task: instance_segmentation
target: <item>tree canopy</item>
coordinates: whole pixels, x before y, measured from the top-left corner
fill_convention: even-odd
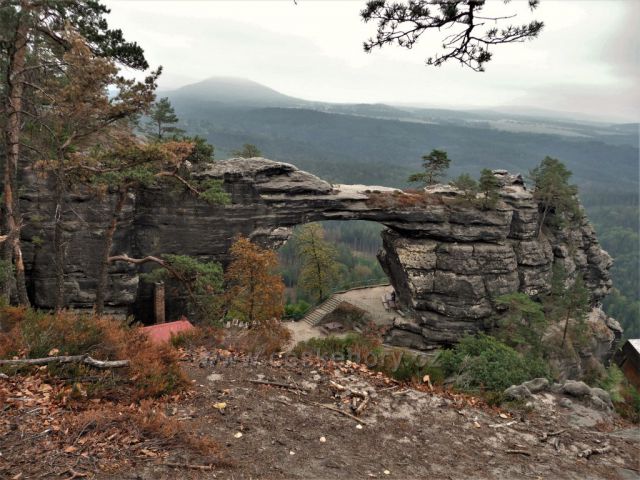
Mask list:
[[[327,298],[337,279],[338,267],[336,260],[336,250],[324,238],[324,231],[322,225],[314,222],[303,226],[298,232],[294,239],[296,250],[302,260],[302,264],[298,281],[303,290],[309,294],[316,302],[320,302]]]
[[[275,252],[264,249],[244,237],[238,237],[230,249],[232,260],[226,272],[225,277],[228,287],[227,295],[230,314],[237,317],[246,322],[251,326],[262,326],[270,324],[274,319],[279,320],[284,312],[284,284],[281,277],[276,271],[278,264],[277,256]]]
[[[247,143],[243,145],[241,149],[235,150],[232,152],[232,156],[236,157],[245,158],[249,158],[258,157],[262,156],[262,152],[255,145]]]
[[[549,213],[553,213],[555,222],[560,223],[567,218],[572,220],[581,217],[580,207],[577,197],[578,190],[576,186],[568,183],[572,174],[561,161],[547,156],[530,174],[535,186],[533,194],[541,209],[541,213],[539,221],[539,234],[549,217]]]
[[[446,151],[435,149],[428,154],[422,156],[424,172],[412,174],[408,179],[409,182],[417,182],[422,183],[426,186],[436,184],[439,180],[443,178],[446,171],[450,165],[450,160]]]

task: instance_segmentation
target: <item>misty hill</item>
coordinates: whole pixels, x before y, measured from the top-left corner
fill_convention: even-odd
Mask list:
[[[261,84],[246,79],[231,77],[213,77],[203,81],[185,86],[169,93],[173,102],[184,102],[188,104],[194,101],[203,102],[207,107],[211,108],[217,105],[240,107],[286,107],[303,106],[309,103],[280,93],[275,90]]]

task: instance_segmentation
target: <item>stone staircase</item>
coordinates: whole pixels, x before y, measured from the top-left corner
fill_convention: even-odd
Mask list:
[[[333,294],[327,299],[322,303],[316,307],[311,309],[301,320],[312,326],[316,325],[327,315],[335,310],[342,301],[342,300],[339,294]]]

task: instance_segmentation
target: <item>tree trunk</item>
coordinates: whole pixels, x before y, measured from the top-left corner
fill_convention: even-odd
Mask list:
[[[537,237],[537,238],[541,238],[540,237],[542,230],[543,225],[549,210],[549,206],[545,206],[543,210],[541,218],[538,226]]]
[[[60,165],[55,176],[55,191],[54,234],[54,260],[55,282],[55,301],[54,299],[55,310],[59,310],[63,308],[65,303],[64,294],[64,273],[65,263],[64,240],[64,232],[62,224],[63,220],[64,198],[64,188],[63,184],[64,178],[60,176],[63,169],[63,159],[59,158],[58,161]]]
[[[570,316],[570,312],[568,312],[566,317],[565,322],[563,336],[562,340],[561,347],[564,347],[568,331],[569,322]]]
[[[6,227],[11,238],[11,246],[7,245],[6,258],[15,262],[15,272],[19,302],[24,305],[29,305],[25,282],[25,274],[20,241],[20,235],[21,223],[17,195],[17,175],[20,153],[21,115],[24,86],[22,78],[26,59],[28,26],[27,19],[28,11],[22,4],[9,59],[7,74],[8,91],[5,109],[7,118],[5,130],[5,139],[6,153],[4,173],[4,205],[6,217]]]
[[[105,241],[102,253],[96,293],[95,306],[96,314],[101,315],[104,311],[104,307],[108,277],[108,270],[110,263],[110,254],[113,244],[113,240],[117,227],[119,217],[126,201],[128,188],[126,186],[119,192],[114,209],[112,213],[112,217],[109,225],[105,232]]]

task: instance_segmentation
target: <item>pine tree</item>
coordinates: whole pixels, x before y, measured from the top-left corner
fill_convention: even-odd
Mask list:
[[[498,319],[499,332],[498,336],[506,343],[511,346],[530,348],[536,353],[541,353],[542,347],[541,340],[545,330],[547,323],[543,308],[541,304],[533,300],[526,294],[519,292],[499,296],[495,302],[498,308],[506,310]]]
[[[262,153],[255,145],[246,143],[241,149],[233,151],[232,154],[233,157],[248,158],[261,157]]]
[[[449,159],[446,151],[434,149],[427,155],[422,156],[424,172],[413,174],[408,178],[408,182],[418,182],[428,186],[435,184],[443,177],[450,164],[450,159]]]
[[[336,260],[336,251],[324,238],[324,231],[321,225],[317,223],[312,223],[303,226],[297,233],[294,240],[296,250],[302,262],[298,285],[318,303],[324,300],[330,293],[337,279],[338,269],[338,264]]]
[[[366,22],[375,21],[377,25],[375,36],[364,42],[364,52],[370,52],[375,48],[395,44],[400,47],[411,49],[424,33],[429,31],[446,32],[440,42],[442,50],[426,60],[426,65],[439,66],[451,60],[479,72],[484,71],[484,65],[492,59],[491,49],[499,45],[536,38],[544,26],[541,21],[533,21],[525,25],[499,24],[516,16],[512,14],[498,14],[482,11],[487,2],[480,0],[368,0],[365,8],[361,12],[362,19]],[[529,7],[533,10],[538,6],[540,0],[528,0]]]
[[[476,197],[478,190],[478,184],[469,174],[463,173],[449,184],[463,193],[464,199],[468,202],[472,202]]]
[[[590,293],[585,284],[582,274],[576,275],[575,279],[571,282],[567,275],[566,271],[560,263],[554,264],[551,285],[551,292],[546,302],[546,308],[550,317],[557,323],[563,323],[563,333],[561,347],[564,347],[569,337],[572,345],[580,341],[584,329],[586,318],[591,308],[590,303]]]
[[[230,313],[237,316],[251,326],[256,327],[268,325],[274,320],[280,320],[284,310],[284,284],[280,275],[275,272],[279,264],[275,252],[263,249],[246,238],[240,236],[232,246],[230,251],[232,260],[226,271],[225,277],[228,287],[227,295]]]
[[[479,192],[483,195],[481,204],[484,209],[493,208],[495,207],[499,199],[499,194],[500,184],[498,180],[491,170],[487,169],[482,169],[479,181]]]
[[[64,271],[65,261],[64,242],[64,216],[66,212],[66,192],[77,184],[86,173],[100,170],[96,152],[124,142],[132,142],[132,120],[147,109],[153,100],[157,77],[160,72],[154,72],[142,82],[123,79],[113,59],[96,56],[87,41],[74,30],[68,28],[61,37],[69,46],[62,56],[62,65],[58,74],[52,74],[41,82],[41,89],[34,93],[35,102],[43,106],[42,110],[32,117],[37,122],[36,127],[30,130],[27,137],[31,142],[30,147],[39,155],[38,168],[51,175],[55,182],[54,200],[55,204],[54,235],[54,267],[56,280],[55,309],[61,309],[64,304]],[[117,95],[109,97],[108,87],[117,87]]]
[[[17,290],[20,303],[29,304],[25,285],[24,266],[20,241],[21,219],[17,197],[17,171],[24,161],[21,147],[24,143],[22,136],[24,129],[33,127],[34,122],[29,115],[41,110],[41,106],[30,97],[34,91],[44,92],[41,82],[59,73],[59,68],[63,66],[62,55],[72,46],[63,35],[70,29],[75,29],[83,36],[92,52],[99,57],[108,57],[120,64],[143,71],[148,68],[142,49],[135,43],[125,41],[121,30],[110,29],[104,16],[110,11],[96,0],[78,0],[73,2],[51,1],[35,2],[27,0],[3,2],[0,14],[0,65],[6,66],[0,88],[3,98],[3,107],[6,118],[4,126],[5,157],[3,183],[3,197],[6,220],[4,227],[8,236],[4,262],[14,265]],[[4,294],[9,292],[5,281]]]
[[[535,187],[533,195],[541,210],[538,226],[538,236],[540,234],[549,214],[553,213],[556,220],[561,223],[563,219],[578,220],[581,216],[580,207],[577,198],[577,187],[568,183],[572,174],[561,161],[547,156],[537,167],[530,172]]]
[[[167,134],[171,134],[175,135],[185,132],[181,129],[180,129],[175,126],[179,121],[174,109],[167,97],[165,97],[160,99],[152,105],[148,116],[150,120],[147,128],[150,137],[159,140],[164,139]]]

